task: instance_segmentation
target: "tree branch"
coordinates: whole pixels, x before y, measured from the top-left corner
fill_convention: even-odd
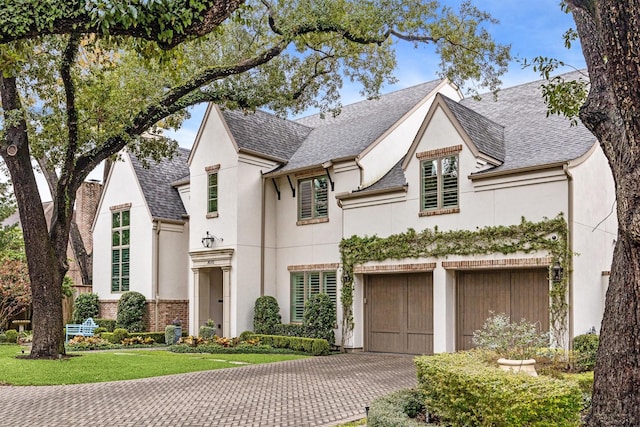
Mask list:
[[[171,10],[167,10],[166,2],[146,2],[146,4],[128,5],[129,9],[119,10],[114,7],[107,11],[109,4],[98,4],[81,0],[50,0],[46,8],[34,13],[29,3],[15,0],[7,0],[7,5],[0,10],[0,21],[4,23],[0,31],[0,45],[13,41],[49,35],[58,35],[78,33],[86,34],[91,33],[129,36],[156,42],[162,49],[170,49],[189,39],[200,37],[213,31],[244,3],[244,0],[175,0],[170,3]],[[145,25],[132,25],[130,18],[132,12],[130,8],[134,8],[138,21]],[[93,5],[93,9],[88,8]]]

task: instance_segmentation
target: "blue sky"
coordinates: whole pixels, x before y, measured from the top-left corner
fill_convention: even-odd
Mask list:
[[[486,28],[500,44],[511,44],[513,57],[523,59],[531,59],[537,56],[552,57],[561,60],[575,68],[584,68],[585,64],[579,44],[575,42],[571,50],[567,50],[564,45],[563,35],[567,29],[575,27],[571,16],[561,11],[560,0],[527,0],[523,1],[505,0],[473,0],[474,4],[480,9],[489,13],[501,22]],[[430,46],[422,46],[416,49],[409,43],[398,43],[397,55],[398,63],[395,74],[398,80],[397,84],[383,87],[382,94],[438,78],[437,73],[439,58],[434,55]],[[193,109],[191,119],[185,122],[179,131],[170,135],[184,147],[191,148],[201,121],[205,106],[199,106]],[[539,79],[539,75],[535,73],[529,68],[523,70],[519,63],[512,62],[507,73],[503,78],[503,87],[509,87],[522,83]],[[344,85],[342,92],[342,103],[347,104],[361,100],[358,85]],[[456,8],[462,2],[457,0],[445,0],[440,2]]]

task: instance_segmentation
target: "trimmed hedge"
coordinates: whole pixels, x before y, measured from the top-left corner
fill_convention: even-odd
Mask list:
[[[102,328],[106,328],[107,332],[112,332],[115,330],[116,326],[116,320],[114,319],[98,318],[94,318],[94,322]]]
[[[545,426],[570,427],[579,425],[582,406],[582,393],[575,383],[544,377],[532,377],[527,375],[509,373],[483,363],[475,352],[462,352],[419,357],[415,359],[417,370],[419,387],[425,394],[425,402],[428,410],[446,424],[457,426],[493,426],[497,427],[518,426],[540,427]]]
[[[5,331],[6,341],[10,343],[17,343],[18,335],[18,334],[17,330],[13,329],[9,329]]]
[[[576,368],[586,371],[593,370],[595,366],[596,353],[599,345],[599,335],[595,334],[584,334],[574,337],[573,346]]]
[[[195,347],[187,344],[176,344],[169,347],[169,351],[177,353],[198,353],[221,354],[288,354],[297,353],[283,348],[276,348],[266,345],[253,345],[241,344],[234,347],[226,347],[212,343],[208,344],[202,344]]]
[[[155,342],[157,344],[161,344],[165,343],[165,333],[163,332],[142,332],[138,333],[129,333],[129,338],[135,337],[148,338],[152,338]]]
[[[428,425],[415,419],[416,411],[424,410],[424,397],[422,393],[416,390],[409,389],[405,389],[374,399],[370,405],[367,418],[367,427],[424,427]],[[413,419],[410,415],[414,415]]]
[[[324,339],[314,338],[291,337],[287,336],[269,335],[255,334],[251,336],[259,339],[261,344],[270,346],[274,348],[280,348],[289,349],[298,352],[303,352],[311,354],[315,356],[326,355],[330,354],[330,347],[328,341]]]
[[[99,296],[95,293],[82,293],[75,298],[72,319],[72,323],[77,324],[81,324],[88,318],[95,318],[99,312]]]
[[[262,296],[257,298],[255,303],[254,310],[253,326],[256,333],[263,334],[274,334],[274,329],[281,321],[280,309],[277,300],[272,296]]]
[[[301,324],[277,324],[273,329],[272,335],[284,336],[299,337],[306,337],[306,328]]]

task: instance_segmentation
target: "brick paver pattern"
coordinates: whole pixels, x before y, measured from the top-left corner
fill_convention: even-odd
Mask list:
[[[129,426],[296,426],[331,426],[347,420],[365,416],[365,408],[373,399],[399,389],[416,386],[416,374],[412,356],[382,355],[366,353],[353,353],[250,366],[126,381],[62,386],[28,387],[0,386],[0,426],[108,426],[112,427]]]

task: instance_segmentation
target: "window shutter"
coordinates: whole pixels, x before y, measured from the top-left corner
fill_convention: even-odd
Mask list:
[[[454,156],[442,159],[442,207],[452,207],[458,205],[458,158]]]
[[[315,217],[328,217],[328,203],[327,180],[324,176],[321,178],[317,178],[313,180],[314,184],[314,194]]]
[[[438,160],[430,160],[421,162],[422,182],[422,203],[421,210],[434,209],[438,207],[438,199],[437,191],[438,187],[437,182],[437,168]]]
[[[308,290],[309,288],[307,297],[317,294],[321,292],[320,287],[320,273],[318,272],[310,272],[312,273],[308,273],[308,284],[309,282]]]
[[[291,275],[291,301],[290,322],[301,322],[303,318],[305,296],[304,293],[304,273],[296,273]]]
[[[323,279],[323,292],[327,294],[331,299],[333,303],[337,306],[337,277],[335,272],[325,272]]]
[[[299,218],[300,220],[312,218],[312,180],[306,180],[300,182],[299,187]]]

